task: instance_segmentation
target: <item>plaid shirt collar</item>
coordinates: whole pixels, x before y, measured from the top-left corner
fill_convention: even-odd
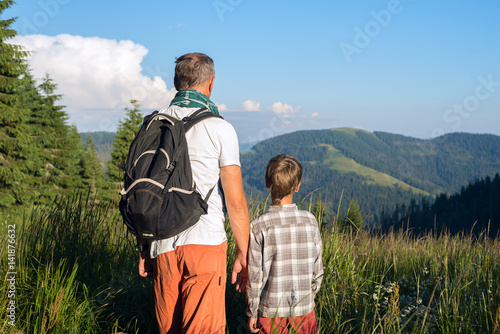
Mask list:
[[[293,204],[279,205],[274,205],[270,206],[268,211],[270,212],[281,211],[291,211],[296,210],[298,209],[296,204],[292,203]]]

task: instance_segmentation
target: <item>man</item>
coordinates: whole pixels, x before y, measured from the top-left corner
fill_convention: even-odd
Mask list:
[[[156,313],[161,333],[225,333],[225,303],[226,259],[227,241],[223,223],[225,218],[222,209],[222,198],[218,191],[213,191],[208,200],[208,214],[202,215],[197,224],[185,231],[171,238],[151,242],[150,249],[145,241],[138,238],[140,252],[139,273],[142,277],[154,277],[155,303]],[[235,289],[244,293],[247,282],[247,254],[249,239],[249,217],[247,203],[244,195],[240,168],[238,140],[234,129],[227,121],[214,117],[203,120],[192,127],[186,134],[194,181],[203,198],[221,180],[228,215],[236,244],[237,254],[232,270],[232,283],[236,282],[239,273],[239,278]],[[212,59],[205,54],[191,53],[179,57],[176,61],[174,84],[178,92],[168,108],[159,111],[181,119],[191,114],[200,108],[207,107],[212,113],[219,114],[216,105],[209,99],[213,88],[215,71]]]

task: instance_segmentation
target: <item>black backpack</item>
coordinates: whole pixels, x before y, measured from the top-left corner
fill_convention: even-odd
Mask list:
[[[209,117],[222,117],[211,113],[207,108],[203,108],[180,120],[172,116],[155,112],[145,117],[142,126],[130,146],[125,167],[124,185],[119,206],[124,222],[132,234],[143,239],[152,240],[159,240],[174,236],[197,223],[201,215],[207,213],[208,206],[207,201],[215,186],[209,192],[204,199],[196,189],[192,174],[185,134],[193,125]]]

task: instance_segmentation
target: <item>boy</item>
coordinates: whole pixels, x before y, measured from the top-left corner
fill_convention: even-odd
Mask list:
[[[249,260],[249,283],[247,287],[247,314],[249,318],[248,325],[251,332],[256,333],[260,330],[264,333],[288,333],[289,328],[293,328],[295,333],[317,333],[318,329],[314,313],[314,298],[320,287],[323,273],[322,255],[322,243],[316,219],[310,212],[298,210],[296,204],[292,203],[293,193],[299,190],[302,174],[302,167],[295,157],[282,154],[271,159],[268,164],[265,177],[266,187],[270,188],[272,203],[267,213],[253,220],[251,224]]]

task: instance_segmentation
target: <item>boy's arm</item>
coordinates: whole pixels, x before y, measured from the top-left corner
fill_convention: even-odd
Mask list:
[[[244,292],[246,288],[248,279],[247,258],[249,239],[249,214],[246,199],[244,194],[240,167],[236,165],[229,165],[221,168],[220,172],[222,185],[224,192],[226,205],[231,227],[236,244],[236,258],[232,270],[232,283],[235,284],[238,274],[240,275],[235,289],[240,292]]]
[[[322,258],[322,242],[320,233],[318,228],[318,230],[316,234],[315,233],[316,249],[316,258],[314,264],[313,280],[312,285],[312,290],[314,294],[318,294],[322,281],[324,272]]]
[[[251,318],[257,319],[260,300],[260,296],[263,285],[263,266],[262,255],[263,253],[261,235],[258,234],[250,233],[249,261],[248,269],[249,275],[249,279],[247,287],[247,309],[246,314]]]

